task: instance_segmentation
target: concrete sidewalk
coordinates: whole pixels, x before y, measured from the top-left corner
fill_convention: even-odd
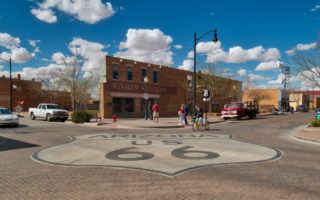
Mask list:
[[[320,127],[306,127],[302,129],[294,134],[294,136],[300,139],[306,140],[314,142],[316,142],[320,143]]]
[[[158,122],[159,123],[155,123],[151,120],[146,120],[143,118],[118,118],[116,123],[112,121],[114,120],[110,119],[103,119],[102,122],[98,121],[97,124],[94,120],[89,123],[85,123],[85,125],[94,126],[96,126],[108,128],[123,128],[128,129],[143,128],[183,128],[188,126],[186,126],[178,125],[179,119],[178,117],[170,117],[172,118],[166,117],[168,118],[160,118]],[[216,117],[208,117],[209,124],[224,122],[224,120],[220,118],[222,117],[218,117],[214,116]],[[191,122],[191,118],[189,116],[188,121],[190,126]]]

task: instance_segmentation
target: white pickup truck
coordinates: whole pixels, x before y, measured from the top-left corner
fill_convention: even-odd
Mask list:
[[[58,119],[64,122],[65,121],[68,119],[69,115],[67,110],[60,109],[58,105],[56,104],[42,103],[38,105],[38,108],[29,108],[29,115],[32,120],[39,118],[46,119],[44,120],[50,121],[54,119]]]

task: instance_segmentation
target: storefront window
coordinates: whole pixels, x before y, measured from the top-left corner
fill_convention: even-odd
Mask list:
[[[113,98],[113,113],[133,113],[134,111],[134,99],[132,98]]]
[[[158,83],[158,71],[153,71],[153,83]]]
[[[128,81],[132,81],[133,79],[132,71],[132,67],[128,67],[127,70],[127,79]]]
[[[147,76],[147,72],[145,68],[142,68],[141,71],[141,81],[144,82],[144,78]]]
[[[119,66],[117,64],[113,64],[112,67],[112,75],[113,79],[119,79]]]

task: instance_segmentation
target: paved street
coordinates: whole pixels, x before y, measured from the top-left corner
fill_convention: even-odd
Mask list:
[[[133,199],[251,199],[320,199],[320,156],[320,144],[299,140],[292,136],[293,132],[310,121],[314,113],[297,113],[293,115],[261,116],[254,120],[232,121],[210,125],[210,131],[201,131],[198,135],[193,137],[192,127],[169,129],[138,130],[112,129],[106,129],[98,127],[77,126],[58,122],[32,121],[27,118],[21,119],[21,126],[17,128],[0,128],[0,193],[1,199]],[[135,159],[137,155],[120,156],[108,151],[104,152],[106,159],[123,159],[124,166],[107,166],[91,157],[111,147],[122,147],[117,139],[91,146],[85,142],[89,138],[102,137],[106,138],[112,135],[126,137],[142,137],[147,135],[154,137],[169,138],[173,135],[189,136],[184,140],[180,138],[179,142],[184,143],[188,146],[184,151],[188,151],[193,146],[211,153],[197,154],[181,154],[181,150],[176,152],[174,146],[166,147],[161,143],[162,139],[158,140],[147,139],[137,141],[141,142],[156,141],[154,146],[165,151],[169,150],[173,152],[157,163],[149,164],[148,158],[165,156],[157,150],[150,149],[148,153],[143,155],[146,170],[141,167],[130,167],[129,159]],[[223,160],[220,164],[198,162],[203,167],[194,167],[198,164],[196,159],[191,162],[171,163],[167,159],[171,155],[179,158],[194,157],[212,158],[215,163],[220,159],[238,159],[237,163]],[[190,171],[187,166],[185,172],[175,174],[176,170],[170,171],[172,165],[178,168],[191,164]],[[206,138],[201,142],[199,138],[201,134],[212,139]],[[247,158],[258,162],[241,162]],[[273,149],[279,151],[280,155],[274,155]],[[42,159],[37,160],[31,155],[37,155]],[[87,155],[87,156],[75,158],[74,155]],[[160,166],[160,170],[153,170],[156,165]],[[162,174],[161,170],[169,170]]]

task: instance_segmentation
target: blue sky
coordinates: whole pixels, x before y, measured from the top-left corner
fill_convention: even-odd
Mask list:
[[[287,51],[310,51],[315,47],[314,43],[320,30],[320,0],[291,1],[287,0],[281,1],[270,0],[264,1],[245,0],[241,1],[232,0],[218,1],[203,0],[193,1],[183,1],[173,0],[169,1],[129,0],[106,1],[102,0],[80,0],[73,4],[71,0],[45,0],[41,1],[31,0],[3,0],[0,9],[0,56],[4,58],[11,56],[14,60],[14,71],[21,73],[26,79],[37,75],[39,68],[43,71],[54,69],[59,63],[57,55],[70,57],[73,45],[79,47],[84,51],[80,53],[87,61],[83,71],[88,72],[96,70],[97,59],[104,54],[113,55],[155,63],[160,63],[185,69],[191,68],[192,57],[188,57],[188,53],[193,50],[193,33],[201,34],[214,28],[218,28],[219,44],[210,43],[211,35],[203,38],[202,45],[197,47],[199,68],[207,63],[217,63],[221,71],[227,67],[232,77],[244,81],[251,77],[257,86],[266,87],[279,87],[282,78],[275,64],[278,60],[290,64],[291,58]],[[0,67],[0,73],[6,74],[8,70],[8,64],[1,62]],[[90,7],[94,2],[96,6]]]

